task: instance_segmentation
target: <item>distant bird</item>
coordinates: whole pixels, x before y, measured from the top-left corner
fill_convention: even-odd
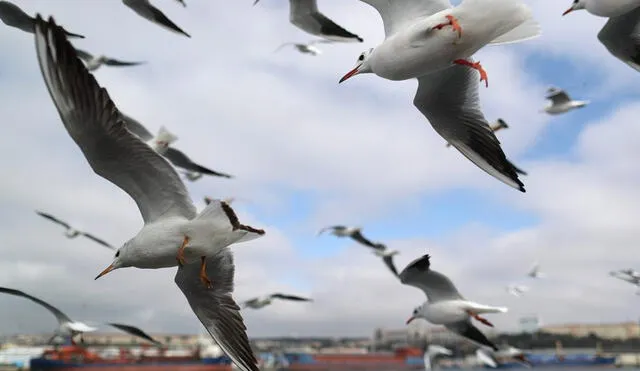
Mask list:
[[[20,8],[14,4],[8,1],[0,1],[0,20],[7,25],[13,27],[17,28],[29,33],[34,33],[34,29],[35,19],[27,14]],[[83,35],[75,34],[64,30],[66,37],[85,38]]]
[[[82,236],[87,237],[95,242],[100,244],[111,249],[115,249],[116,248],[103,240],[93,235],[83,231],[73,228],[72,226],[50,214],[35,210],[37,214],[55,223],[65,227],[65,236],[70,239],[77,238],[75,237]]]
[[[185,177],[188,180],[192,182],[199,180],[204,174],[198,172],[188,171],[183,171],[182,173]]]
[[[584,101],[572,100],[569,96],[564,90],[553,87],[548,89],[546,99],[551,100],[550,104],[542,110],[553,115],[561,114],[577,108],[581,108],[589,104],[591,101]]]
[[[477,349],[476,356],[480,362],[492,368],[497,368],[501,365],[498,359],[515,359],[526,367],[530,368],[532,365],[521,350],[513,347],[507,347],[491,352],[485,349]]]
[[[342,225],[336,225],[323,228],[318,232],[318,236],[322,234],[326,231],[330,231],[330,234],[342,238],[349,237],[358,242],[366,246],[373,248],[379,248],[379,243],[375,243],[364,237],[359,227],[349,227]]]
[[[322,54],[322,51],[314,46],[315,44],[322,43],[330,43],[333,41],[320,39],[321,40],[314,40],[305,44],[306,43],[296,43],[292,42],[284,43],[278,47],[275,51],[276,52],[280,50],[286,46],[292,46],[297,49],[300,53],[309,54],[315,56]]]
[[[186,4],[184,0],[175,0],[182,5],[184,7],[186,7]]]
[[[544,278],[545,276],[545,274],[540,271],[540,264],[537,262],[535,262],[527,274],[528,277],[533,278]]]
[[[632,273],[627,270],[622,270],[624,271],[613,271],[609,273],[612,276],[621,280],[623,280],[630,283],[640,287],[640,277],[634,274],[629,274]]]
[[[106,57],[107,56],[101,55],[96,57],[89,53],[83,50],[76,48],[77,53],[79,58],[81,58],[85,63],[88,70],[92,71],[96,70],[103,65],[112,66],[134,66],[146,63],[141,61],[139,62],[126,62]]]
[[[190,38],[191,36],[174,23],[163,13],[157,8],[151,4],[149,0],[122,0],[123,3],[134,11],[140,16],[169,30],[186,36]],[[178,1],[182,3],[182,1],[178,0]],[[187,5],[183,3],[183,5]]]
[[[308,302],[313,301],[312,299],[303,297],[278,293],[274,293],[266,296],[253,298],[242,303],[242,307],[245,308],[260,309],[271,304],[274,299],[277,299],[302,302],[300,301]]]
[[[442,355],[452,355],[452,351],[442,346],[430,344],[424,353],[423,358],[425,370],[432,370],[433,366],[433,361],[437,356]]]
[[[498,118],[495,123],[489,126],[490,130],[495,133],[495,132],[500,131],[500,130],[509,128],[508,124],[502,119],[500,118]],[[447,142],[446,147],[450,147],[451,145],[452,144],[448,143]]]
[[[309,34],[321,37],[330,40],[340,42],[361,42],[364,40],[361,37],[346,30],[328,18],[323,14],[319,12],[316,0],[289,0],[290,5],[290,22],[297,27]],[[255,0],[254,6],[261,0]]]
[[[520,296],[524,293],[528,291],[529,291],[529,287],[528,287],[524,285],[511,284],[506,287],[506,291],[512,295],[515,296],[519,297]]]
[[[620,270],[620,272],[625,274],[631,277],[635,278],[640,279],[640,272],[637,271],[633,269],[629,268],[629,269]]]
[[[430,255],[425,255],[410,263],[399,275],[400,279],[403,284],[415,287],[423,290],[427,297],[428,301],[413,310],[411,317],[407,320],[407,324],[418,318],[424,319],[434,324],[443,325],[448,329],[477,343],[498,350],[497,346],[493,343],[471,323],[470,319],[474,318],[488,326],[493,327],[492,323],[479,315],[485,313],[502,313],[507,312],[508,308],[489,306],[466,300],[458,291],[452,282],[444,275],[430,269]]]
[[[163,126],[161,126],[156,136],[152,135],[141,123],[127,115],[120,113],[128,130],[151,146],[155,151],[170,161],[175,166],[185,170],[192,175],[196,173],[227,178],[233,178],[228,174],[215,171],[193,162],[190,158],[181,151],[172,147],[171,144],[177,141],[178,137],[169,131]]]
[[[51,343],[57,336],[70,337],[72,344],[76,345],[74,338],[75,337],[84,333],[96,331],[97,328],[89,326],[81,322],[71,320],[69,317],[58,309],[46,302],[33,296],[27,294],[19,290],[4,287],[0,287],[0,293],[12,295],[25,298],[34,302],[42,306],[51,312],[55,316],[60,326],[54,331],[54,335],[49,339],[48,343]],[[161,346],[161,343],[154,339],[143,331],[136,327],[128,325],[113,323],[107,323],[110,325],[134,336],[139,337]]]

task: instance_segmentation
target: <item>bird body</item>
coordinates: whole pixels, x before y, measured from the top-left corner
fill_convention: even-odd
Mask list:
[[[620,16],[630,12],[639,7],[640,7],[640,0],[574,0],[571,7],[562,14],[565,15],[573,11],[583,9],[596,16],[610,18]]]
[[[568,94],[564,90],[551,87],[553,88],[548,89],[547,97],[550,101],[549,105],[543,109],[544,111],[550,114],[555,115],[562,114],[577,108],[581,108],[584,107],[590,103],[589,101],[572,100]]]
[[[75,48],[79,57],[85,62],[87,70],[92,71],[96,70],[103,65],[112,66],[134,66],[146,63],[144,62],[128,62],[122,61],[107,57],[103,55],[95,56],[83,50]]]

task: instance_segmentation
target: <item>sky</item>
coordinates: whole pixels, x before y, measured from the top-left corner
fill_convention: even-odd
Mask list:
[[[232,197],[241,222],[267,230],[263,238],[231,246],[236,262],[236,301],[276,292],[310,296],[314,303],[277,302],[263,309],[242,311],[250,336],[371,336],[375,328],[401,329],[413,309],[427,298],[419,289],[402,285],[368,249],[349,240],[315,233],[327,224],[359,225],[366,236],[401,252],[394,259],[399,270],[423,254],[431,254],[432,268],[449,276],[466,298],[482,303],[509,307],[509,313],[488,315],[498,331],[518,331],[518,318],[537,313],[544,324],[638,321],[636,288],[607,275],[610,270],[640,267],[636,241],[640,238],[640,138],[638,73],[610,55],[595,37],[606,20],[581,11],[561,17],[571,1],[546,0],[528,1],[543,29],[542,37],[521,43],[486,47],[475,54],[489,74],[489,87],[480,86],[481,106],[490,123],[502,117],[511,127],[497,134],[508,157],[530,174],[521,178],[528,192],[520,193],[481,171],[445,142],[413,106],[416,81],[395,82],[364,74],[338,86],[338,79],[353,67],[359,54],[384,40],[383,26],[377,11],[358,0],[319,0],[322,12],[364,39],[363,43],[320,45],[324,53],[316,58],[288,49],[273,53],[280,43],[315,39],[288,23],[288,4],[281,0],[263,0],[253,8],[252,1],[188,0],[186,9],[171,0],[152,1],[193,38],[176,35],[137,16],[118,0],[14,0],[26,13],[51,15],[68,30],[87,36],[73,44],[92,53],[148,63],[132,68],[101,68],[94,73],[121,111],[138,120],[154,133],[163,125],[180,138],[174,145],[207,167],[234,175],[235,179],[205,178],[186,184],[198,209],[204,208],[203,197]],[[94,174],[63,126],[43,82],[36,60],[33,35],[0,23],[0,109],[4,123],[0,139],[0,168],[5,169],[0,186],[0,286],[16,288],[49,302],[75,319],[92,323],[117,322],[136,325],[150,332],[198,333],[202,327],[173,281],[175,268],[154,270],[121,269],[94,282],[94,277],[112,261],[113,252],[84,238],[65,239],[62,228],[35,215],[35,210],[47,211],[118,246],[136,234],[143,222],[133,200],[114,185]],[[42,308],[21,298],[0,295],[0,334],[51,332],[56,320]],[[587,107],[556,117],[541,113],[548,86],[566,89],[573,98],[592,101]],[[521,297],[509,296],[504,287],[512,283],[527,284],[531,290]],[[524,276],[536,260],[548,277],[533,282]]]

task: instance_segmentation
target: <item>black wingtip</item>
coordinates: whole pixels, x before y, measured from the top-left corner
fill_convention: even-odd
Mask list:
[[[365,40],[361,37],[357,36],[356,38],[359,42],[363,42]]]
[[[430,256],[429,254],[425,254],[420,258],[415,261],[408,266],[405,270],[410,269],[416,269],[420,271],[427,271],[430,267]]]

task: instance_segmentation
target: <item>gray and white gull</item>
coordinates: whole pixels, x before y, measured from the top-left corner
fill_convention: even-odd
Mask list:
[[[122,61],[104,56],[104,55],[95,56],[90,53],[80,49],[76,48],[77,53],[80,58],[84,61],[89,71],[93,71],[98,69],[103,65],[120,67],[135,66],[147,63],[142,61],[132,62]]]
[[[83,231],[77,228],[72,227],[71,225],[64,221],[56,217],[51,214],[40,211],[36,211],[36,213],[46,219],[64,227],[65,229],[65,236],[70,239],[77,238],[75,237],[82,236],[88,238],[99,244],[111,249],[115,249],[115,247],[103,240],[89,233]]]
[[[319,48],[315,47],[315,44],[322,43],[330,43],[333,41],[327,40],[319,39],[317,40],[313,40],[307,43],[301,43],[289,42],[281,44],[275,51],[276,52],[287,46],[292,46],[299,52],[303,54],[309,54],[315,56],[322,54],[322,52]]]
[[[242,307],[246,308],[258,309],[271,305],[274,299],[302,302],[312,302],[312,299],[299,296],[279,293],[274,293],[269,295],[254,298],[247,300],[242,303]]]
[[[546,99],[550,100],[550,103],[542,110],[548,114],[555,115],[562,114],[578,108],[582,108],[589,104],[589,101],[585,101],[575,100],[571,99],[567,92],[562,89],[554,87],[550,87],[547,91]]]

